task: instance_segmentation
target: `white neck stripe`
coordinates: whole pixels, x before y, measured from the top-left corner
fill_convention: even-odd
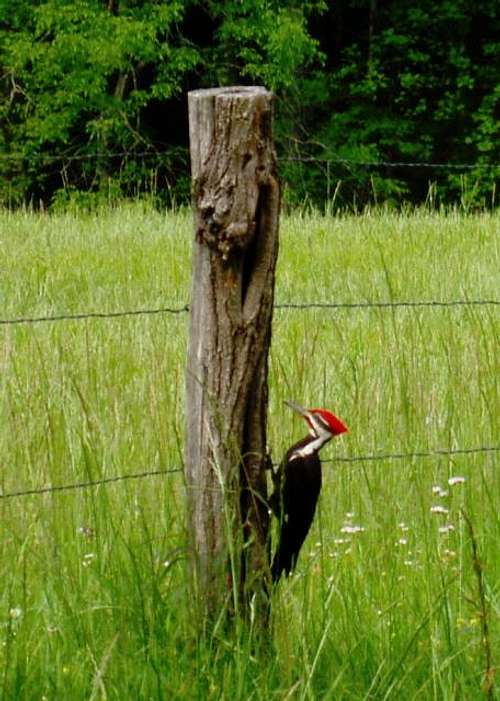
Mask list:
[[[294,451],[290,457],[290,461],[294,460],[294,459],[307,457],[315,453],[320,450],[322,446],[330,440],[333,436],[328,432],[325,431],[317,437],[312,441]]]

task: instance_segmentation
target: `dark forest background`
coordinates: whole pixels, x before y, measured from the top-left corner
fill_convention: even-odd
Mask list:
[[[87,205],[99,200],[148,193],[164,204],[187,202],[190,190],[186,92],[194,88],[236,84],[263,84],[277,94],[275,132],[286,201],[293,205],[307,201],[320,206],[360,207],[368,203],[457,203],[467,207],[494,206],[500,159],[500,29],[498,0],[384,0],[289,1],[257,0],[226,0],[219,2],[188,0],[0,0],[0,203],[10,206],[26,203],[47,206],[74,202]]]

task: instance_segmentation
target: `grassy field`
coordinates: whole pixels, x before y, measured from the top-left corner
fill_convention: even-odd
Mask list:
[[[486,666],[500,666],[500,452],[445,453],[499,445],[499,307],[493,305],[440,307],[345,309],[275,309],[270,369],[269,441],[275,461],[305,429],[282,402],[287,398],[333,409],[352,430],[324,450],[324,485],[317,517],[293,577],[281,582],[274,595],[271,645],[261,649],[250,632],[241,629],[200,640],[193,635],[185,559],[184,491],[182,461],[187,313],[0,325],[0,698],[7,700],[244,699],[483,699]],[[283,218],[276,295],[277,303],[498,299],[500,215],[421,212],[409,216],[381,212],[335,218],[298,214]],[[0,214],[0,315],[1,319],[181,306],[188,302],[192,229],[189,213],[161,214],[136,204],[93,215]],[[12,497],[13,492],[168,469],[172,474],[107,483],[98,487]],[[405,453],[406,457],[334,463],[333,458]],[[488,698],[500,698],[498,681]],[[413,455],[437,450],[446,451],[426,457]]]

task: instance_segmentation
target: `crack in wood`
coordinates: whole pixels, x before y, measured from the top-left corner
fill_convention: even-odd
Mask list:
[[[266,454],[267,375],[278,230],[279,190],[271,131],[271,95],[265,91],[245,88],[241,90],[196,91],[189,96],[195,235],[187,383],[187,414],[189,418],[186,447],[186,465],[193,558],[200,590],[206,598],[206,607],[213,612],[228,595],[226,569],[222,577],[220,567],[235,550],[240,553],[231,570],[239,579],[234,585],[240,594],[242,608],[248,608],[250,599],[256,595],[262,608],[267,610],[268,538],[269,518],[267,509]],[[211,491],[210,499],[199,496],[200,488]],[[204,376],[203,387],[188,379]]]

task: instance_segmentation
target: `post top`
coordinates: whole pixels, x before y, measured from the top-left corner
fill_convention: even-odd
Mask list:
[[[209,98],[222,96],[233,97],[269,96],[273,94],[263,86],[225,86],[206,89],[199,89],[188,92],[189,98]]]

